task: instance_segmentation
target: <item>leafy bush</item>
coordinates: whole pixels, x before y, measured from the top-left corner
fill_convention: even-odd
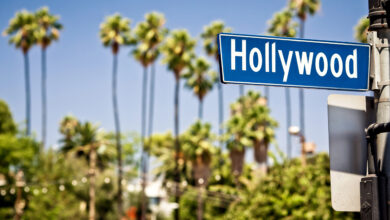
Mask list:
[[[226,215],[226,219],[353,219],[357,217],[357,213],[336,212],[331,208],[330,175],[329,158],[327,154],[322,153],[308,159],[308,163],[306,167],[302,167],[300,161],[297,159],[280,163],[275,163],[269,170],[268,175],[263,177],[255,183],[251,180],[240,193],[240,199],[231,205]]]

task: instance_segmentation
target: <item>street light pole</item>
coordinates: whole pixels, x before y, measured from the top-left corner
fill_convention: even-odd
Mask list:
[[[374,91],[376,107],[376,123],[378,124],[390,122],[390,49],[390,31],[388,23],[389,17],[388,15],[390,7],[389,0],[368,0],[369,12],[368,16],[370,23],[367,39],[371,46],[371,61],[370,73],[371,87],[370,89]],[[361,184],[361,215],[362,219],[389,219],[387,213],[390,213],[389,194],[389,185],[387,180],[390,175],[390,159],[389,161],[390,152],[386,151],[386,147],[388,143],[388,133],[379,133],[372,144],[369,144],[368,159],[368,176],[362,179]],[[372,199],[372,204],[368,201]]]
[[[307,166],[306,165],[306,158],[305,143],[305,136],[301,133],[299,133],[301,148],[301,162],[303,167]]]
[[[306,153],[307,153],[305,148],[306,142],[305,136],[304,135],[301,131],[299,127],[295,126],[290,126],[288,129],[289,134],[297,136],[300,138],[301,150],[301,162],[303,167],[307,166],[306,165]]]

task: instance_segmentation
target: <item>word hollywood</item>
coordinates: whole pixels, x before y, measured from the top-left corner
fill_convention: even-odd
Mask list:
[[[370,48],[368,44],[321,41],[263,36],[251,36],[232,34],[221,34],[218,36],[221,68],[221,82],[226,83],[253,84],[317,88],[352,90],[358,90],[365,91],[368,87],[369,54]]]
[[[270,65],[274,74],[276,71],[276,61],[278,57],[282,65],[284,74],[283,78],[283,82],[287,81],[290,70],[292,60],[296,60],[299,74],[301,75],[305,74],[310,76],[313,63],[314,52],[309,52],[309,57],[305,51],[288,51],[288,55],[285,55],[282,50],[277,50],[276,47],[277,47],[276,43],[272,43],[272,48],[270,53],[269,42],[266,42],[264,50],[264,61],[265,67],[263,71],[270,72]],[[345,66],[346,73],[349,78],[357,78],[358,71],[357,70],[357,51],[355,48],[352,54],[347,56],[345,60],[345,65],[340,55],[336,53],[332,55],[329,62],[327,56],[322,52],[317,53],[315,57],[315,67],[316,73],[323,78],[328,72],[328,66],[330,66],[331,73],[334,77],[339,78],[343,72],[343,67]],[[259,48],[254,47],[249,51],[249,57],[247,53],[246,40],[242,40],[242,50],[237,52],[235,39],[231,39],[231,70],[236,70],[236,59],[241,57],[241,66],[243,71],[247,71],[247,61],[249,58],[249,65],[252,71],[257,72],[261,71],[263,66],[263,55]],[[257,63],[255,63],[255,58],[257,58]],[[271,66],[270,63],[270,55],[271,57]],[[295,59],[291,58],[295,55]]]

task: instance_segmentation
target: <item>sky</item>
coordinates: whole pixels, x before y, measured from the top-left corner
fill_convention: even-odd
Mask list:
[[[144,19],[144,14],[153,11],[164,12],[167,21],[166,26],[169,30],[186,28],[193,37],[198,39],[196,51],[198,56],[206,56],[202,49],[202,42],[200,36],[204,26],[215,20],[223,20],[227,26],[232,27],[234,33],[259,35],[265,34],[272,15],[286,6],[286,0],[274,0],[270,1],[258,0],[239,1],[235,0],[215,0],[181,1],[177,0],[155,1],[147,0],[139,1],[111,0],[79,1],[73,0],[61,1],[21,0],[19,1],[0,1],[0,30],[4,30],[15,13],[22,9],[34,11],[43,6],[48,6],[52,13],[60,15],[60,21],[64,27],[59,41],[52,44],[47,52],[48,124],[48,145],[56,147],[60,138],[58,128],[60,120],[67,114],[72,114],[80,119],[99,123],[105,130],[114,131],[114,123],[111,97],[112,55],[110,49],[103,47],[98,36],[99,26],[105,17],[118,12],[132,20],[131,28]],[[315,16],[308,16],[305,26],[305,38],[310,39],[354,42],[354,27],[360,18],[368,14],[368,4],[366,0],[341,0],[339,1],[322,1],[321,9]],[[142,67],[130,56],[131,48],[122,47],[119,54],[118,79],[118,96],[121,127],[124,132],[141,131],[141,93]],[[0,37],[0,98],[8,103],[16,121],[22,126],[25,119],[25,106],[23,61],[22,52],[9,45],[7,37]],[[347,94],[364,95],[364,93],[305,89],[306,141],[315,142],[319,151],[328,151],[327,97],[331,94]],[[156,64],[155,132],[162,132],[173,130],[173,106],[174,76],[160,60]],[[35,47],[29,52],[32,95],[32,129],[37,138],[41,138],[41,101],[40,94],[41,60],[39,47]],[[285,151],[286,147],[285,99],[283,87],[271,87],[269,101],[272,116],[280,123],[275,136],[279,147]],[[183,131],[197,119],[198,101],[191,91],[185,88],[182,81],[180,104],[180,130]],[[216,133],[218,121],[218,98],[216,88],[206,96],[204,104],[204,120],[212,124]],[[239,91],[238,85],[223,85],[225,120],[229,115],[229,104],[238,99]],[[299,125],[298,89],[291,89],[292,105],[292,125]],[[298,138],[293,138],[293,155],[298,156],[300,151]],[[263,86],[245,86],[246,90],[265,91]],[[215,61],[209,57],[211,63]],[[215,70],[217,65],[213,63]]]

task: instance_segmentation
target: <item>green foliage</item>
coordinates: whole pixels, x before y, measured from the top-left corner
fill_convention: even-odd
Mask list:
[[[32,176],[26,180],[27,186],[29,189],[23,197],[27,200],[25,210],[23,217],[26,219],[71,219],[78,219],[86,217],[86,212],[80,211],[80,202],[82,202],[75,192],[75,187],[70,183],[75,179],[80,179],[85,175],[86,171],[85,163],[74,158],[66,158],[62,155],[54,151],[50,150],[46,153],[42,153],[40,157],[40,162],[38,165],[33,167],[34,171]],[[64,191],[60,191],[60,186],[64,187]]]
[[[215,72],[209,70],[210,68],[210,64],[205,58],[201,57],[197,58],[196,58],[194,62],[192,62],[189,68],[189,71],[182,76],[186,79],[186,83],[185,85],[188,89],[192,89],[194,93],[194,95],[196,95],[201,102],[205,96],[208,92],[212,90],[213,86],[217,81],[217,76]]]
[[[6,102],[2,100],[0,100],[0,135],[3,134],[12,134],[12,135],[16,134],[17,130],[16,126],[9,108]]]
[[[138,44],[136,48],[132,52],[135,59],[141,63],[145,67],[149,65],[156,60],[160,53],[159,45],[163,40],[168,32],[168,29],[163,27],[165,23],[165,18],[163,14],[156,12],[152,12],[145,15],[145,20],[137,24],[134,31],[136,40]]]
[[[194,58],[194,48],[196,44],[196,40],[192,38],[189,34],[187,30],[183,29],[177,30],[172,31],[162,46],[162,51],[164,55],[163,63],[168,64],[168,69],[174,72],[176,80],[179,80],[181,75],[182,70],[189,66],[191,62],[192,58]]]
[[[0,173],[7,175],[13,170],[17,169],[21,169],[27,171],[28,171],[33,164],[34,164],[39,147],[39,143],[33,139],[26,137],[19,137],[14,135],[8,134],[0,135]]]
[[[252,91],[248,91],[247,95],[241,97],[235,102],[231,104],[231,117],[226,123],[226,127],[227,129],[224,138],[227,142],[227,147],[231,150],[235,149],[241,151],[243,151],[245,147],[253,147],[256,142],[264,141],[266,143],[272,142],[274,138],[274,130],[277,126],[277,122],[270,116],[270,111],[266,104],[266,99],[260,96],[260,94]]]
[[[156,175],[156,178],[163,178],[163,185],[165,186],[169,181],[173,181],[174,179],[175,160],[173,159],[175,155],[174,142],[174,138],[170,132],[160,133],[162,134],[157,133],[145,139],[145,150],[148,151],[151,156],[155,157],[158,161],[158,166],[153,171],[154,175]],[[179,163],[179,170],[183,173],[185,173],[184,167],[184,163]]]
[[[60,133],[64,136],[61,140],[62,144],[61,151],[66,154],[73,154],[79,157],[84,157],[88,162],[89,158],[89,153],[92,148],[97,148],[97,163],[98,167],[102,169],[108,165],[108,163],[114,160],[116,153],[114,149],[114,144],[107,138],[113,136],[107,134],[101,129],[96,125],[94,125],[90,122],[86,122],[82,123],[72,116],[67,116],[60,122]]]
[[[198,191],[195,189],[189,189],[181,196],[180,203],[180,213],[181,219],[186,220],[196,220],[197,218],[196,212],[197,208],[197,199]]]
[[[307,13],[311,14],[309,15],[314,15],[320,8],[320,0],[290,0],[289,4],[289,8],[293,10],[296,14],[302,21],[306,20]]]
[[[187,160],[189,160],[194,163],[198,160],[200,160],[204,163],[208,164],[211,163],[211,159],[213,154],[217,153],[217,150],[213,143],[215,139],[215,135],[211,133],[211,125],[208,123],[202,123],[201,121],[197,121],[192,125],[190,126],[188,130],[183,133],[180,138],[181,142],[182,149]]]
[[[26,10],[21,11],[16,13],[14,17],[10,20],[9,25],[4,31],[3,34],[5,36],[12,35],[9,40],[9,44],[14,44],[16,48],[21,48],[23,53],[27,53],[30,48],[38,41],[35,36],[35,32],[37,28],[37,24],[36,19],[34,14]]]
[[[118,13],[111,16],[108,16],[102,24],[101,22],[100,29],[100,37],[102,42],[105,47],[111,47],[114,54],[118,52],[120,44],[121,45],[129,45],[134,43],[134,39],[131,37],[130,30],[130,26],[131,20],[123,17]]]
[[[357,216],[351,213],[339,212],[334,211],[331,206],[330,189],[330,177],[329,158],[327,154],[319,154],[309,159],[306,167],[302,167],[299,160],[285,161],[282,163],[276,163],[269,171],[268,175],[257,181],[249,182],[245,188],[240,193],[240,199],[235,202],[229,209],[226,215],[226,219],[353,219]]]
[[[289,9],[284,9],[280,12],[275,13],[272,19],[268,22],[269,24],[268,33],[274,36],[289,37],[295,37],[296,35],[298,24],[292,20],[293,18],[293,14],[291,10]]]
[[[365,17],[364,17],[360,19],[358,23],[355,27],[355,39],[359,42],[363,43],[367,43],[367,34],[369,26],[369,19]]]
[[[49,9],[48,7],[42,7],[42,8],[36,11],[35,16],[36,21],[38,25],[38,26],[34,34],[38,44],[40,44],[42,48],[45,48],[50,45],[52,41],[56,41],[58,40],[60,35],[59,32],[63,27],[58,21],[59,20],[59,16],[50,14]]]
[[[226,27],[223,21],[217,20],[212,22],[207,26],[205,26],[202,34],[201,35],[204,41],[203,43],[203,47],[206,53],[210,56],[214,57],[218,60],[218,50],[217,35],[220,33],[225,33],[233,31],[230,27]]]
[[[241,97],[236,103],[232,105],[232,109],[236,107],[235,112],[245,118],[245,130],[246,136],[250,138],[254,142],[259,141],[263,141],[267,143],[274,141],[274,135],[275,137],[274,129],[279,125],[270,115],[270,110],[266,104],[266,99],[260,96],[260,94],[252,91],[249,91],[246,96]],[[238,112],[241,111],[241,113]]]

